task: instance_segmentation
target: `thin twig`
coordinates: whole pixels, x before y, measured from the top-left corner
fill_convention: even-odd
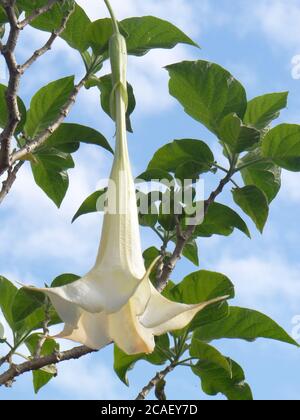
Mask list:
[[[79,93],[81,89],[85,84],[85,83],[89,75],[85,75],[85,77],[75,86],[68,99],[66,103],[62,108],[59,115],[55,121],[48,127],[31,141],[29,142],[23,147],[12,154],[11,161],[13,163],[24,158],[28,154],[32,153],[38,148],[44,144],[47,140],[61,124],[65,119],[68,115],[71,109],[74,104]]]
[[[65,29],[69,19],[73,13],[75,9],[76,8],[72,8],[63,18],[60,27],[53,31],[48,40],[42,47],[36,50],[33,54],[24,64],[19,67],[21,74],[23,74],[32,64],[36,62],[38,58],[39,58],[46,53],[51,49],[56,39],[63,33]]]
[[[161,381],[165,379],[166,376],[174,370],[175,366],[172,364],[166,368],[162,371],[156,374],[154,378],[150,380],[150,381],[142,390],[138,395],[135,400],[145,400],[148,395]]]
[[[3,182],[1,191],[0,192],[0,204],[2,203],[4,199],[10,191],[16,179],[17,174],[24,163],[25,162],[21,161],[17,163],[14,168],[8,170],[8,172],[7,179]]]
[[[27,372],[38,370],[50,365],[56,364],[73,359],[78,359],[82,357],[91,353],[96,352],[96,350],[93,350],[85,346],[79,346],[81,347],[76,347],[70,350],[59,353],[54,353],[54,354],[42,357],[17,365],[12,365],[7,371],[0,375],[0,386],[4,385],[9,386],[11,385],[15,378]]]
[[[156,286],[158,291],[161,292],[164,290],[168,283],[169,278],[175,267],[177,263],[180,259],[185,246],[191,238],[195,231],[197,225],[189,225],[185,231],[181,232],[180,238],[178,237],[175,249],[170,259],[168,259],[164,265],[164,268],[160,277],[157,282]],[[224,188],[231,180],[233,174],[233,170],[230,170],[224,178],[220,182],[216,190],[213,191],[209,197],[205,202],[204,207],[204,215],[206,215],[211,204],[213,204],[215,200],[218,196],[222,192]]]
[[[43,322],[43,333],[38,341],[35,351],[34,356],[35,360],[36,359],[40,358],[43,347],[46,341],[49,336],[49,325],[51,321],[50,307],[50,301],[47,297],[47,300],[45,312],[45,318]]]
[[[64,1],[62,0],[49,0],[47,4],[42,7],[38,8],[33,11],[31,15],[27,16],[23,21],[19,22],[19,29],[24,29],[27,25],[31,24],[34,20],[43,14],[48,12],[55,4],[56,3],[61,3]]]

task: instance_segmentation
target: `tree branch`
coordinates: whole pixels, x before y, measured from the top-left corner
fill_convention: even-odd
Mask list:
[[[27,17],[22,21],[18,24],[20,30],[24,29],[24,28],[35,20],[35,19],[43,14],[48,12],[55,4],[56,3],[63,3],[63,0],[49,0],[47,4],[42,7],[35,9],[30,16]]]
[[[17,163],[13,169],[9,169],[8,172],[7,178],[2,184],[2,188],[0,192],[0,204],[2,203],[4,199],[10,191],[16,179],[17,174],[24,163],[25,162],[21,161]]]
[[[93,350],[85,346],[79,346],[81,347],[76,347],[70,350],[59,353],[55,353],[51,355],[42,357],[17,365],[12,365],[7,371],[0,375],[0,386],[10,386],[16,377],[28,372],[40,369],[49,365],[57,364],[66,361],[73,359],[78,359],[82,357],[91,353],[96,352],[96,350]]]
[[[177,231],[178,236],[176,246],[174,251],[171,257],[166,262],[163,269],[160,277],[158,278],[156,286],[158,291],[161,292],[164,290],[168,283],[169,278],[175,267],[177,263],[180,259],[185,246],[191,238],[194,233],[197,226],[195,225],[189,225],[186,230],[182,232],[180,230],[180,236]],[[215,200],[218,196],[223,190],[225,186],[229,183],[234,172],[233,170],[230,170],[224,178],[220,182],[216,190],[213,191],[209,197],[205,202],[204,207],[204,216],[206,215],[211,204],[213,204]]]
[[[68,100],[61,110],[58,117],[50,126],[37,136],[31,141],[27,143],[24,147],[18,150],[13,153],[11,159],[11,163],[21,160],[28,154],[32,153],[38,148],[43,145],[46,141],[54,132],[58,128],[68,115],[81,89],[84,85],[89,75],[85,75],[85,76],[74,88],[70,95]]]
[[[154,388],[163,380],[164,380],[166,376],[174,370],[175,366],[172,364],[166,368],[162,371],[156,374],[156,376],[152,379],[150,381],[142,390],[138,395],[135,400],[145,400],[148,395],[152,390]]]
[[[6,98],[8,117],[8,121],[3,131],[0,136],[1,149],[0,150],[0,175],[8,169],[10,165],[10,158],[11,140],[21,119],[18,106],[17,93],[19,86],[21,74],[19,70],[14,52],[16,47],[20,32],[17,17],[15,11],[15,1],[2,3],[8,18],[10,26],[10,33],[6,45],[1,45],[1,53],[4,57],[9,71],[9,80],[8,87],[5,94]]]
[[[18,68],[22,74],[39,58],[46,53],[51,49],[56,39],[63,33],[65,29],[69,19],[74,11],[74,8],[67,13],[62,20],[60,27],[53,31],[50,37],[46,43],[42,47],[35,51],[31,57],[22,65]]]

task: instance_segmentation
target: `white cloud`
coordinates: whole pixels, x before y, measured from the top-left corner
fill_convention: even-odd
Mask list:
[[[283,171],[282,181],[282,185],[281,198],[286,201],[288,202],[299,203],[300,201],[300,177],[299,173],[290,172],[286,171]]]
[[[264,308],[266,307],[274,309],[275,302],[278,302],[277,306],[288,305],[290,309],[299,310],[300,294],[300,285],[299,278],[300,266],[289,264],[281,255],[272,254],[261,257],[253,255],[238,258],[234,258],[229,255],[221,258],[217,265],[217,270],[227,275],[232,280],[235,285],[238,299],[244,304],[257,308]]]
[[[300,19],[300,3],[296,0],[291,0],[287,1],[283,0],[266,0],[261,2],[257,9],[256,13],[265,34],[278,44],[288,48],[300,48],[300,27],[299,23]]]
[[[60,391],[63,395],[67,395],[73,399],[106,400],[119,400],[126,397],[126,389],[120,382],[110,367],[105,366],[102,362],[95,360],[95,356],[91,358],[83,358],[74,362],[74,361],[67,362],[60,365],[58,376],[50,383],[50,387],[55,389],[55,392]]]

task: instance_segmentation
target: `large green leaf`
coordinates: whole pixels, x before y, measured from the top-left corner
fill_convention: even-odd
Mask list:
[[[269,208],[268,201],[266,196],[260,189],[252,185],[250,185],[243,188],[237,188],[233,190],[233,194],[234,200],[248,216],[252,219],[256,226],[258,230],[262,233],[264,229],[269,213]]]
[[[5,95],[7,88],[8,87],[0,83],[0,127],[4,129],[8,121],[8,113],[6,99]],[[26,119],[26,108],[22,100],[18,97],[18,105],[19,111],[21,115],[21,120],[17,127],[16,134],[20,133],[22,130],[24,126]]]
[[[149,355],[142,354],[134,355],[128,355],[121,350],[115,345],[114,348],[114,370],[122,382],[129,386],[128,377],[128,371],[132,370],[135,365],[137,361],[144,360],[155,365],[163,365],[168,359],[164,353],[164,351],[168,351],[170,345],[168,335],[164,335],[156,338],[156,345],[155,349],[153,353]]]
[[[254,128],[244,125],[241,119],[235,114],[228,114],[222,121],[220,125],[219,133],[219,137],[222,142],[228,147],[231,153],[236,154],[242,153],[252,147],[259,142],[261,134],[260,132]]]
[[[274,119],[278,118],[282,109],[286,108],[288,96],[288,92],[283,92],[279,93],[272,93],[257,97],[248,102],[246,113],[244,117],[244,123],[252,126],[260,130],[266,128]]]
[[[206,215],[204,220],[202,224],[196,227],[195,235],[201,237],[210,237],[215,234],[220,235],[227,236],[231,235],[235,228],[246,234],[250,238],[250,233],[248,227],[244,221],[235,211],[228,207],[222,204],[214,202],[216,203],[211,204]]]
[[[211,341],[225,338],[232,339],[241,339],[249,341],[255,340],[259,338],[263,338],[275,340],[298,346],[294,339],[289,336],[277,323],[262,313],[248,309],[236,307],[230,307],[230,313],[228,317],[210,325],[199,328],[195,334],[195,337],[201,340],[207,341]]]
[[[290,124],[282,124],[269,131],[263,139],[262,148],[262,152],[264,157],[272,160],[277,165],[290,171],[300,172],[300,125]]]
[[[189,352],[191,357],[196,358],[204,362],[208,362],[212,363],[221,368],[225,370],[231,375],[231,366],[227,359],[216,349],[210,345],[201,341],[193,336]]]
[[[89,41],[87,35],[87,29],[91,25],[91,21],[83,9],[76,3],[74,11],[70,17],[66,26],[66,28],[62,34],[61,33],[61,38],[65,40],[71,47],[80,51],[83,52],[87,50],[89,46]]]
[[[157,151],[154,155],[148,166],[148,170],[159,169],[169,172],[169,171],[175,173],[178,167],[185,163],[196,162],[201,165],[202,172],[206,172],[210,169],[211,165],[214,161],[214,157],[209,147],[203,142],[199,140],[187,139],[180,140],[176,140],[171,143],[167,144]]]
[[[89,46],[89,41],[87,35],[87,31],[91,22],[84,10],[76,3],[74,5],[74,10],[67,22],[66,27],[61,36],[70,46],[81,51],[85,51]],[[37,29],[48,32],[53,32],[61,27],[64,18],[68,13],[73,7],[72,1],[68,6],[67,2],[57,2],[48,12],[43,14],[34,20],[31,24],[31,26]],[[34,10],[47,4],[47,0],[18,0],[18,3],[26,13],[26,16],[31,15]]]
[[[74,168],[74,163],[71,155],[62,152],[53,148],[47,148],[34,155],[34,159],[31,163],[32,172],[36,183],[57,206],[60,207],[69,186],[69,179],[67,169]]]
[[[33,372],[33,384],[36,395],[42,387],[49,383],[52,378],[56,376],[57,371],[55,366],[47,366],[42,369],[37,370]],[[55,351],[59,351],[59,344],[55,342],[56,341],[50,338],[47,338],[43,345],[41,349],[40,355],[45,356],[53,354]],[[40,339],[40,334],[33,334],[27,338],[25,343],[32,356],[34,356],[37,348],[38,343]]]
[[[57,2],[47,13],[43,13],[42,15],[38,17],[32,22],[32,26],[38,29],[46,31],[53,31],[59,27],[63,17],[63,9],[59,3]],[[24,11],[27,16],[31,16],[34,11],[46,5],[49,2],[46,0],[17,0],[18,6]]]
[[[94,213],[100,211],[102,211],[104,208],[105,195],[107,191],[107,189],[105,188],[90,195],[82,204],[74,216],[72,220],[72,223],[81,216],[87,214]],[[100,203],[100,199],[101,197],[101,201]]]
[[[100,133],[94,129],[89,127],[78,124],[70,123],[63,123],[49,138],[46,143],[47,146],[58,148],[71,144],[78,147],[80,142],[90,144],[96,145],[100,146],[112,153],[114,152],[105,137]]]
[[[74,76],[70,76],[50,83],[42,88],[33,96],[27,116],[27,120],[24,128],[27,136],[32,138],[46,129],[59,117],[62,108],[67,102],[74,88]]]
[[[13,329],[14,325],[14,323],[12,313],[12,305],[18,290],[10,281],[5,278],[1,276],[0,277],[0,308],[2,312],[4,317],[11,328]]]
[[[254,185],[264,192],[268,199],[269,203],[271,203],[277,195],[281,187],[281,170],[278,166],[271,162],[266,159],[261,158],[258,163],[252,164],[250,163],[255,161],[256,159],[261,157],[260,154],[261,154],[260,149],[258,149],[249,153],[239,161],[239,166],[242,167],[247,164],[241,171],[242,176],[244,181],[246,185]]]
[[[253,396],[250,387],[245,381],[245,375],[241,367],[234,361],[228,358],[227,360],[231,367],[231,373],[214,363],[205,361],[198,362],[197,365],[192,368],[194,374],[200,377],[203,391],[210,396],[214,396],[220,393],[226,396],[228,400],[244,401],[245,400],[253,400]]]
[[[243,87],[228,71],[216,64],[204,61],[186,61],[172,65],[166,67],[170,76],[169,88],[170,94],[178,100],[190,116],[204,124],[207,128],[215,133],[218,133],[220,121],[226,116],[231,113],[235,113],[242,119],[246,110],[247,104],[246,93]]]
[[[202,270],[191,274],[184,278],[182,282],[169,290],[165,295],[168,298],[174,301],[189,304],[195,304],[210,300],[218,297],[227,296],[230,298],[234,298],[234,287],[230,280],[225,276],[218,273]],[[222,318],[228,315],[228,306],[226,302],[222,302],[211,306],[203,310],[195,317],[190,326],[190,329],[193,330],[198,327]]]
[[[175,47],[178,43],[196,46],[198,45],[171,23],[153,16],[147,16],[143,17],[135,17],[126,19],[121,22],[121,26],[128,34],[127,43],[127,47],[130,54],[138,56],[146,54],[150,49],[162,48],[169,49]]]
[[[134,55],[140,56],[146,54],[149,50],[157,48],[164,48],[169,49],[174,47],[180,43],[196,46],[196,44],[180,30],[172,24],[164,20],[150,16],[136,17],[126,19],[120,22],[121,30],[126,37],[128,53]],[[90,45],[96,55],[103,54],[107,55],[108,43],[113,31],[111,19],[101,19],[92,23],[90,27],[89,34]]]

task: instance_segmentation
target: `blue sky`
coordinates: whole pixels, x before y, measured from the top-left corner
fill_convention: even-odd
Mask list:
[[[224,66],[245,85],[249,98],[274,91],[290,91],[289,106],[282,114],[280,121],[300,123],[300,81],[292,77],[292,58],[300,54],[300,4],[294,0],[202,0],[132,0],[128,1],[112,0],[118,16],[155,15],[167,19],[176,24],[201,45],[202,50],[179,46],[171,51],[153,51],[142,59],[130,58],[129,80],[134,86],[137,99],[137,109],[133,118],[134,134],[129,137],[129,142],[133,168],[136,175],[142,172],[158,147],[176,138],[196,138],[208,141],[216,156],[220,155],[216,140],[208,131],[185,114],[179,104],[168,95],[167,83],[168,77],[162,66],[186,59],[206,59]],[[103,150],[91,147],[82,147],[75,157],[76,169],[70,172],[70,189],[60,212],[34,184],[28,167],[22,171],[13,190],[0,209],[0,259],[1,273],[10,279],[27,283],[42,284],[65,272],[84,273],[93,265],[101,226],[101,215],[85,216],[71,226],[71,218],[85,197],[97,189],[100,180],[108,176],[112,157]],[[292,334],[294,326],[292,321],[300,312],[300,286],[299,237],[300,174],[284,173],[282,190],[277,200],[272,204],[270,218],[263,237],[256,233],[253,224],[249,221],[253,234],[252,242],[237,232],[230,238],[216,237],[199,241],[201,268],[223,272],[235,283],[237,294],[234,304],[260,310],[274,318]],[[88,399],[133,398],[139,390],[156,372],[156,368],[140,363],[130,375],[131,387],[127,388],[119,382],[112,370],[112,357],[110,348],[78,361],[60,365],[58,378],[36,396],[32,391],[29,374],[18,380],[12,389],[0,389],[0,399]],[[216,346],[243,366],[256,399],[300,399],[300,378],[296,371],[300,360],[299,350],[284,344],[260,340],[252,344],[235,341],[218,342]],[[28,104],[30,96],[39,88],[48,82],[75,73],[79,78],[83,71],[79,56],[59,40],[52,53],[41,59],[23,80],[21,95]],[[115,130],[110,120],[100,109],[98,91],[82,92],[79,101],[71,113],[70,120],[95,127],[111,141]],[[169,377],[167,391],[170,398],[187,399],[208,398],[201,393],[199,381],[182,368]],[[23,40],[18,53],[21,62],[46,38],[44,33],[27,30],[22,34]],[[101,0],[81,0],[80,4],[85,6],[92,18],[107,16]],[[178,281],[196,268],[183,260],[173,276]],[[150,232],[142,230],[144,248],[157,242]],[[229,188],[219,200],[232,206]],[[68,348],[69,343],[61,342],[63,348]],[[207,193],[213,184],[207,183]]]

